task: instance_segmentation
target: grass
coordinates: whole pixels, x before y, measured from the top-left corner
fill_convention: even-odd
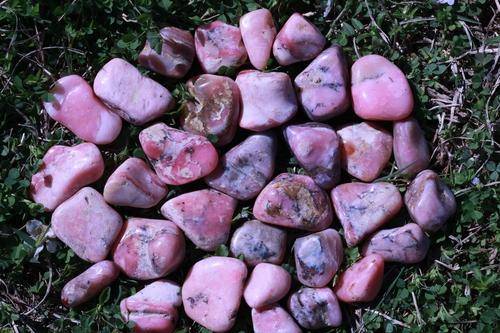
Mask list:
[[[66,130],[49,119],[42,109],[41,102],[53,82],[63,75],[76,72],[91,81],[100,67],[112,57],[122,57],[134,63],[147,35],[168,24],[189,29],[218,18],[233,23],[245,12],[262,6],[270,9],[280,27],[293,11],[305,12],[331,42],[342,45],[350,62],[362,55],[373,53],[384,55],[396,63],[408,75],[416,100],[415,113],[433,147],[432,166],[446,181],[456,194],[459,207],[456,215],[445,230],[432,236],[432,245],[426,260],[417,266],[387,265],[383,290],[377,300],[369,304],[342,307],[344,318],[343,326],[331,332],[394,332],[498,332],[499,310],[499,180],[500,167],[498,135],[500,30],[498,1],[458,1],[455,6],[438,5],[428,1],[314,1],[310,0],[230,1],[207,0],[195,1],[144,0],[128,1],[54,1],[0,0],[0,180],[0,332],[120,332],[128,329],[119,318],[118,301],[142,287],[141,283],[123,278],[83,308],[69,311],[61,306],[58,296],[64,283],[84,269],[87,265],[59,242],[44,237],[51,218],[27,197],[29,181],[45,151],[51,146],[58,143],[70,145],[79,141]],[[137,139],[138,127],[126,125],[117,143],[103,147],[108,173],[129,155],[142,156]],[[206,255],[190,246],[186,263],[171,278],[180,282],[193,262]],[[179,102],[186,96],[181,83],[164,79],[155,74],[143,71],[172,90]],[[243,306],[234,332],[252,332],[249,310]],[[301,172],[286,150],[280,150],[278,172],[290,169]],[[181,313],[177,332],[206,332]],[[409,183],[389,166],[383,174],[403,189]],[[160,216],[156,207],[147,211],[120,210],[123,215]],[[297,74],[306,64],[283,68],[272,62],[270,68]],[[240,207],[235,226],[249,217],[249,205]],[[192,187],[172,188],[171,196],[203,185],[195,183]],[[352,114],[330,121],[334,126],[354,119]],[[164,117],[164,121],[175,125],[177,116],[173,113]],[[408,222],[408,215],[403,211],[394,224]],[[358,256],[357,249],[347,252],[349,264]],[[221,247],[216,253],[227,256],[227,248]],[[103,184],[101,180],[94,186],[101,191]],[[292,260],[286,266],[293,271]]]

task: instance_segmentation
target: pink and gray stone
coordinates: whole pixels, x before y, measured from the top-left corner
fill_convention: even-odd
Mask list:
[[[254,131],[262,131],[282,125],[293,117],[297,111],[297,102],[295,93],[290,78],[286,73],[278,72],[260,72],[256,70],[246,70],[239,73],[236,79],[240,92],[242,100],[242,106],[241,117],[239,125],[242,128]]]
[[[351,247],[356,245],[369,235],[378,229],[396,215],[401,209],[403,202],[401,195],[397,187],[389,183],[383,182],[371,183],[373,184],[359,183],[348,183],[340,185],[332,190],[331,195],[334,208],[337,216],[342,224],[347,245]]]
[[[342,164],[344,169],[352,176],[366,182],[371,182],[379,176],[389,161],[392,153],[393,139],[390,133],[374,124],[364,122],[357,124],[351,125],[344,127],[336,132],[341,137],[342,157]]]
[[[378,55],[367,55],[357,60],[353,65],[351,69],[351,91],[353,102],[353,108],[356,114],[363,119],[372,120],[393,121],[405,119],[411,114],[414,104],[413,95],[405,74],[395,65],[387,59]]]
[[[177,268],[184,258],[185,252],[185,243],[184,236],[180,229],[173,223],[166,220],[162,220],[139,218],[130,218],[126,220],[123,229],[113,252],[113,260],[128,277],[140,280],[148,280],[160,278],[166,276]]]
[[[176,224],[196,246],[206,251],[213,251],[220,245],[225,243],[228,239],[233,215],[238,201],[227,195],[215,190],[206,189],[187,193],[180,195],[169,200],[161,207],[161,211],[164,216]]]
[[[276,333],[302,333],[302,331],[292,318],[283,308],[278,305],[271,306],[259,309],[252,309],[252,321],[254,333],[267,333],[271,332]]]
[[[98,180],[104,172],[104,162],[101,154],[98,148],[92,143],[83,143],[78,145],[70,147],[58,145],[52,146],[43,157],[42,162],[37,173],[32,176],[30,186],[30,194],[35,202],[42,205],[46,211],[52,211],[64,201],[69,198],[81,188]]]
[[[314,59],[294,80],[298,93],[299,100],[309,118],[315,121],[322,121],[330,119],[345,112],[350,107],[350,85],[347,64],[340,46],[335,45],[325,50]]]
[[[279,175],[265,187],[256,199],[253,209],[253,215],[259,220],[271,224],[292,228],[310,231],[318,231],[326,229],[332,223],[333,215],[332,208],[327,194],[315,183],[313,179],[308,176],[284,173]]]
[[[170,127],[163,123],[158,123],[141,131],[139,135],[139,140],[144,151],[154,168],[158,176],[164,183],[172,185],[182,185],[199,179],[207,175],[213,171],[217,165],[218,159],[217,151],[207,138],[194,134]]]
[[[104,260],[107,256],[120,232],[122,225],[122,219],[120,215],[107,204],[101,194],[92,188],[88,187],[84,187],[74,195],[59,206],[52,215],[51,222],[52,229],[57,237],[74,251],[76,255],[85,260],[91,262],[98,262]]]
[[[400,170],[405,174],[413,175],[427,168],[430,162],[430,152],[422,130],[415,118],[408,118],[403,120],[394,122],[393,127],[394,144],[393,148],[394,152],[394,156],[399,170]]]
[[[326,39],[321,33],[318,28],[300,14],[295,12],[286,22],[277,35],[273,45],[273,52],[274,56],[280,65],[284,66],[299,62],[313,59],[322,51],[326,43]]]
[[[450,217],[454,215],[456,210],[456,201],[453,193],[449,188],[439,177],[433,170],[424,170],[418,174],[409,186],[405,195],[405,203],[411,218],[416,223],[424,230],[428,232],[435,232],[442,228]]]
[[[119,58],[114,58],[104,65],[104,66],[96,75],[93,86],[95,94],[116,113],[125,120],[135,125],[141,125],[146,123],[161,116],[174,106],[174,101],[169,91],[157,82],[149,78],[142,75],[137,68],[124,60]]]
[[[267,133],[263,133],[250,136],[238,145],[234,147],[221,158],[217,167],[212,173],[205,178],[206,183],[211,187],[227,194],[239,200],[249,200],[255,198],[269,181],[274,173],[276,151],[277,147],[275,135]]]
[[[250,12],[242,16],[239,22],[242,38],[247,51],[250,62],[257,69],[262,70],[266,68],[271,52],[274,39],[276,35],[276,30],[273,18],[271,13],[268,9],[262,8]]]
[[[77,136],[83,140],[97,144],[108,144],[115,140],[121,131],[122,123],[121,118],[109,110],[97,97],[94,93],[91,86],[81,77],[77,75],[70,75],[59,79],[51,90],[52,100],[43,102],[44,108],[50,117],[67,128]]]
[[[235,323],[243,292],[244,285],[247,275],[247,269],[245,265],[242,261],[233,258],[212,256],[197,262],[189,272],[182,288],[182,298],[184,309],[188,317],[210,330],[216,332],[224,332],[228,331],[233,327]]]
[[[291,276],[283,267],[267,263],[261,263],[254,268],[247,282],[243,295],[246,302],[251,308],[260,308],[274,304],[286,296],[291,286]]]
[[[301,326],[307,329],[312,329],[312,330],[330,327],[337,327],[341,325],[342,321],[342,314],[336,296],[330,288],[309,288],[305,287],[292,294],[289,299],[288,303],[288,307],[291,314],[299,324]]]

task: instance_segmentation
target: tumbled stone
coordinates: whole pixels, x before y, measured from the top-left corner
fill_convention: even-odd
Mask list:
[[[366,182],[370,182],[377,178],[383,170],[389,161],[392,153],[393,140],[391,134],[379,127],[373,124],[363,122],[345,127],[336,132],[341,137],[342,157],[342,165],[350,175]]]
[[[184,235],[175,224],[167,220],[163,220],[139,218],[129,218],[126,221],[120,237],[118,240],[113,253],[113,260],[128,277],[140,280],[149,280],[163,277],[175,270],[184,258],[185,250],[185,244]]]
[[[158,123],[141,131],[139,135],[139,139],[143,150],[153,166],[158,176],[164,183],[172,185],[181,185],[194,181],[207,175],[214,170],[217,165],[218,160],[218,156],[217,152],[209,140],[202,136],[190,133],[170,127],[163,123]]]
[[[317,123],[307,123],[305,124],[287,126],[284,131],[285,138],[292,152],[299,163],[304,169],[308,175],[312,177],[317,184],[324,189],[330,189],[339,182],[340,178],[341,166],[340,141],[334,130],[328,125]]]
[[[250,62],[256,68],[260,70],[265,69],[270,56],[274,39],[276,35],[276,30],[273,18],[271,13],[268,9],[262,8],[247,13],[241,17],[239,22],[242,38],[247,51]]]
[[[241,118],[239,124],[241,128],[248,129],[254,131],[264,131],[268,129],[282,125],[293,117],[297,111],[297,102],[295,94],[290,78],[286,73],[278,72],[261,72],[254,70],[246,70],[239,73],[236,79],[241,94],[242,102]]]
[[[291,286],[291,275],[283,268],[273,264],[265,263],[261,263],[254,268],[247,282],[243,295],[246,302],[251,308],[259,308],[270,305],[277,302],[286,296]]]
[[[234,137],[238,124],[240,112],[240,96],[238,87],[234,81],[228,77],[205,74],[192,79],[187,82],[187,87],[193,99],[189,100],[185,105],[180,117],[180,122],[183,129],[189,132],[208,137],[212,137],[217,145],[224,145],[230,142]]]
[[[30,186],[30,194],[35,202],[44,206],[46,211],[53,211],[57,206],[77,192],[81,188],[98,180],[102,175],[104,171],[104,162],[98,148],[93,143],[84,143],[71,147],[56,145],[51,147],[44,156],[41,164],[37,173],[32,176]]]
[[[70,198],[57,207],[52,216],[51,221],[52,229],[57,237],[74,251],[76,255],[85,260],[91,262],[97,262],[105,259],[119,233],[122,226],[122,219],[120,215],[107,204],[101,194],[92,188],[88,187],[84,187]]]
[[[417,121],[413,118],[408,118],[404,120],[394,122],[393,126],[394,146],[393,144],[394,155],[398,168],[402,173],[406,174],[413,175],[425,169],[430,164],[430,153],[423,133]]]
[[[164,216],[176,224],[196,246],[206,251],[213,251],[220,245],[225,243],[228,239],[233,215],[237,204],[236,200],[229,196],[214,190],[206,189],[187,193],[180,195],[169,200],[161,207],[161,211]]]
[[[283,308],[278,305],[267,307],[260,309],[252,309],[252,321],[254,333],[302,333],[302,331],[292,318]]]
[[[184,309],[188,317],[206,328],[215,332],[225,332],[230,330],[234,325],[239,308],[245,280],[247,276],[247,269],[244,263],[237,259],[226,257],[219,257],[213,256],[197,262],[192,268],[188,274],[182,288],[182,298]]]
[[[333,215],[331,206],[327,195],[309,176],[284,173],[279,175],[265,187],[256,199],[253,209],[253,214],[257,219],[266,223],[310,231],[318,231],[326,229],[332,222]]]
[[[116,280],[119,274],[119,269],[112,261],[104,260],[93,265],[79,275],[68,282],[63,288],[61,294],[61,303],[67,307],[76,307],[88,301],[99,294],[106,287]]]
[[[105,200],[110,204],[118,206],[126,206],[138,208],[149,208],[155,206],[168,192],[166,185],[160,179],[149,167],[143,160],[136,158],[129,158],[119,166],[111,175],[106,182],[103,193]]]
[[[320,54],[296,77],[294,81],[298,91],[298,97],[305,111],[309,118],[315,121],[322,121],[330,119],[345,112],[350,107],[350,85],[347,64],[340,46],[334,45],[324,51]]]
[[[453,193],[449,188],[439,177],[433,170],[424,170],[418,174],[409,186],[405,195],[405,203],[411,218],[415,222],[424,230],[430,232],[435,232],[444,226],[447,220],[456,213],[456,201]]]
[[[414,103],[411,89],[404,73],[395,65],[387,59],[378,55],[367,55],[357,60],[353,65],[351,69],[351,91],[353,102],[353,108],[356,114],[363,119],[372,120],[385,120],[390,121],[401,120],[409,116],[412,111]]]
[[[307,329],[319,329],[329,327],[335,327],[340,326],[342,319],[342,315],[336,296],[330,288],[302,288],[291,295],[288,302],[288,306],[291,314],[300,325]]]
[[[274,135],[264,133],[250,136],[238,145],[234,147],[229,151],[220,159],[218,167],[209,175],[204,179],[209,186],[240,200],[249,200],[255,198],[260,192],[271,178],[274,172],[276,151],[276,139]]]
[[[383,182],[369,184],[363,183],[348,183],[340,185],[333,189],[331,193],[332,200],[335,212],[343,227],[344,231],[344,235],[347,245],[351,247],[359,243],[366,237],[378,229],[396,215],[402,207],[402,198],[397,187],[389,183]]]
[[[342,273],[336,283],[334,289],[335,293],[339,300],[347,303],[366,302],[373,301],[376,297],[382,286],[384,269],[384,260],[379,254],[372,254],[359,260]]]
[[[122,59],[118,58],[114,58],[104,65],[95,78],[93,87],[96,95],[117,114],[125,120],[135,125],[141,125],[161,116],[174,106],[174,101],[169,91],[161,85],[153,80],[142,75],[134,66]]]

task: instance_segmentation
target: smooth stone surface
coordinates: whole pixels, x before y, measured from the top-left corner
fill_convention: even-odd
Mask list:
[[[446,221],[455,214],[456,208],[456,201],[453,193],[449,188],[439,177],[433,170],[424,170],[418,174],[409,186],[405,195],[405,203],[411,218],[415,222],[424,230],[430,232],[436,232],[445,225]]]
[[[352,176],[366,182],[371,182],[379,176],[389,161],[392,153],[393,139],[391,134],[376,125],[364,122],[357,124],[351,125],[344,127],[336,132],[341,137],[342,157],[342,164],[344,169]]]
[[[318,231],[326,229],[332,222],[333,214],[328,195],[308,176],[284,173],[279,175],[265,187],[256,199],[253,209],[253,214],[257,219],[266,223],[287,227],[310,231]]]
[[[260,72],[256,70],[246,70],[239,73],[236,79],[240,92],[242,100],[242,106],[241,117],[239,125],[242,128],[254,131],[262,131],[282,125],[293,117],[297,111],[297,102],[295,94],[290,78],[286,73],[278,72]]]
[[[283,268],[273,264],[265,263],[261,263],[254,268],[247,282],[243,295],[246,302],[251,308],[259,308],[270,305],[277,302],[286,296],[291,286],[291,275]]]
[[[35,202],[44,206],[46,211],[52,211],[64,201],[70,197],[83,187],[96,181],[101,177],[104,172],[104,162],[101,154],[98,148],[92,143],[84,143],[70,147],[58,145],[52,146],[43,157],[42,162],[37,173],[32,176],[30,186],[30,194]]]
[[[430,152],[422,130],[417,121],[413,118],[408,118],[401,121],[397,121],[393,123],[393,133],[394,139],[393,143],[394,156],[399,170],[404,174],[413,175],[427,168],[430,162]]]
[[[59,206],[52,215],[51,222],[52,229],[57,237],[74,251],[76,255],[85,260],[91,262],[98,262],[104,260],[107,256],[122,227],[122,219],[120,215],[107,204],[101,194],[92,188],[88,187],[84,187],[74,195]]]
[[[206,183],[211,187],[227,194],[239,200],[249,200],[255,198],[260,192],[271,178],[274,172],[277,145],[275,136],[270,134],[263,133],[250,136],[238,145],[234,147],[230,150],[221,158],[217,167],[212,173],[205,178]]]
[[[267,307],[260,309],[252,309],[252,321],[254,333],[302,333],[302,331],[292,318],[283,308],[278,305]]]
[[[395,65],[387,59],[378,55],[367,55],[359,59],[352,65],[351,72],[351,91],[353,102],[353,108],[356,114],[363,119],[372,120],[383,120],[390,121],[401,120],[408,117],[412,112],[414,103],[411,89],[404,73]]]
[[[348,183],[340,185],[333,189],[331,193],[332,202],[337,216],[342,224],[347,245],[351,247],[359,243],[366,237],[378,229],[396,215],[402,207],[403,201],[400,192],[393,184],[383,182],[369,184],[363,183]]]
[[[346,61],[340,46],[335,45],[325,50],[314,59],[294,80],[298,93],[299,100],[309,118],[315,121],[322,121],[330,119],[343,113],[350,107],[350,88],[349,75]]]
[[[247,51],[250,62],[257,69],[262,70],[266,68],[271,52],[274,39],[276,35],[276,30],[273,18],[271,13],[268,9],[262,8],[247,13],[241,17],[239,22],[242,38]]]
[[[157,82],[149,78],[142,75],[137,68],[124,60],[119,58],[114,58],[104,65],[100,71],[96,75],[93,86],[95,94],[116,113],[125,120],[135,125],[141,125],[161,116],[174,106],[174,101],[169,91]]]
[[[59,79],[49,93],[53,95],[53,100],[43,102],[44,108],[50,117],[67,128],[78,137],[85,141],[91,142],[97,144],[108,144],[115,140],[121,131],[122,123],[121,118],[109,110],[94,93],[91,86],[81,77],[77,75],[69,75]]]
[[[148,280],[155,279],[166,276],[177,268],[184,258],[185,252],[185,243],[184,236],[180,229],[172,222],[165,220],[138,218],[129,218],[125,222],[122,232],[113,252],[113,260],[128,277],[140,280]]]
[[[207,175],[214,170],[217,165],[218,159],[218,154],[214,147],[209,140],[202,136],[190,133],[170,127],[163,123],[158,123],[141,131],[139,135],[139,140],[144,151],[154,168],[158,176],[164,183],[172,185],[181,185],[194,181]]]
[[[329,327],[336,327],[341,325],[342,321],[342,315],[336,296],[330,288],[308,288],[307,287],[299,290],[291,295],[288,302],[288,307],[291,314],[300,325],[307,329],[319,329]]]
[[[206,251],[213,251],[220,245],[225,243],[228,239],[233,215],[238,201],[220,192],[213,190],[206,189],[183,194],[168,200],[161,208],[161,214],[176,224],[196,246]]]
[[[244,283],[247,276],[247,269],[245,265],[242,261],[233,258],[212,256],[201,260],[196,263],[189,272],[182,288],[182,300],[186,314],[192,319],[206,328],[215,332],[225,332],[230,330],[234,326],[240,303],[243,292]]]

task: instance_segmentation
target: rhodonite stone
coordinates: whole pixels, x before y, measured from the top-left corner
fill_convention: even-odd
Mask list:
[[[398,213],[402,206],[402,198],[397,188],[393,184],[382,182],[369,184],[363,183],[348,183],[340,185],[333,189],[331,193],[332,200],[335,211],[344,229],[344,236],[349,247],[356,245],[367,236],[375,231],[386,223]]]
[[[318,231],[326,229],[332,222],[333,215],[331,206],[327,194],[308,176],[284,173],[279,175],[265,187],[256,199],[253,209],[253,214],[257,219],[266,223],[310,231]]]
[[[336,296],[330,288],[302,288],[291,295],[287,304],[291,314],[300,325],[307,329],[319,329],[329,327],[335,327],[340,326],[342,319],[342,315]]]
[[[115,247],[113,254],[113,260],[128,277],[140,280],[147,280],[156,279],[164,276],[175,270],[184,258],[185,250],[185,243],[183,234],[175,224],[166,220],[161,220],[138,218],[129,218],[126,221],[120,237]]]
[[[293,248],[298,279],[303,285],[311,287],[324,287],[330,282],[342,263],[343,259],[343,250],[342,241],[338,232],[333,229],[326,229],[326,230],[296,239]]]
[[[66,127],[77,136],[82,139],[97,144],[108,144],[115,140],[121,131],[122,123],[121,118],[109,110],[97,97],[94,93],[91,86],[81,77],[77,75],[69,75],[58,80],[50,91],[53,97],[52,101],[43,101],[44,108],[50,117]]]
[[[161,211],[164,216],[176,224],[196,246],[206,251],[213,251],[220,245],[226,243],[229,236],[230,228],[233,214],[237,204],[236,200],[229,196],[214,190],[206,189],[183,194],[169,200],[161,207]]]
[[[230,142],[234,137],[238,124],[240,112],[240,96],[238,87],[234,81],[227,77],[219,76],[208,74],[204,74],[188,81],[187,87],[193,99],[188,101],[183,109],[180,118],[180,122],[183,129],[189,132],[205,136],[211,136],[215,138],[218,145],[224,145]]]
[[[191,319],[200,324],[206,328],[215,332],[224,332],[228,331],[233,327],[240,304],[245,280],[247,276],[247,269],[244,263],[237,259],[226,257],[219,257],[213,256],[197,262],[189,272],[182,288],[182,299],[185,312]]]
[[[274,135],[264,133],[250,136],[238,145],[233,148],[229,151],[220,159],[219,164],[215,170],[205,178],[206,183],[211,187],[227,194],[239,200],[249,200],[255,198],[271,178],[274,172],[276,151],[276,139]]]
[[[414,103],[411,89],[404,73],[395,65],[387,59],[378,55],[367,55],[357,60],[353,65],[351,69],[351,90],[353,102],[353,108],[356,114],[363,119],[372,120],[383,120],[390,121],[401,120],[409,116],[412,111]]]
[[[246,70],[239,73],[236,79],[236,82],[240,90],[242,101],[242,106],[241,117],[239,125],[242,128],[254,131],[264,131],[268,129],[282,125],[293,117],[297,111],[297,103],[295,93],[290,78],[286,73],[276,72],[260,72],[256,70]]]
[[[311,120],[318,121],[323,121],[344,113],[350,105],[350,85],[347,64],[340,46],[335,45],[325,50],[314,59],[294,80],[298,93],[299,99],[306,113]]]
[[[274,56],[280,65],[285,66],[298,62],[312,59],[318,55],[323,49],[326,43],[326,39],[316,27],[299,13],[294,13],[286,22],[277,35],[273,45],[273,52]]]
[[[404,120],[394,122],[393,127],[394,144],[393,148],[394,152],[394,156],[399,170],[400,170],[405,174],[413,175],[425,169],[429,165],[430,159],[430,153],[423,133],[417,121],[413,118],[408,118]]]
[[[387,262],[396,262],[408,264],[418,263],[424,259],[429,248],[430,243],[429,239],[418,225],[414,223],[410,223],[401,227],[379,231],[370,237],[363,246],[362,253],[365,256],[372,254],[379,254]]]
[[[270,57],[273,42],[276,35],[276,30],[272,15],[268,9],[264,8],[252,11],[242,16],[239,22],[242,38],[247,51],[250,62],[256,68],[260,70],[264,70]]]
[[[98,148],[92,143],[84,143],[71,147],[56,145],[50,148],[45,155],[37,173],[32,176],[30,186],[30,192],[31,196],[35,202],[44,206],[46,211],[53,211],[57,206],[77,192],[81,188],[98,180],[102,175],[104,171],[104,162],[101,154]]]
[[[195,54],[195,47],[193,37],[189,31],[184,30],[173,27],[166,27],[160,30],[159,35],[161,39],[161,49],[159,54],[152,47],[147,40],[145,45],[139,56],[138,60],[141,65],[165,76],[173,78],[180,78],[184,77],[191,67]]]
[[[259,309],[252,309],[252,321],[254,333],[302,333],[302,331],[292,318],[283,308],[278,305],[274,305],[272,306]]]
[[[247,282],[243,295],[246,302],[251,308],[259,308],[273,304],[285,297],[289,290],[291,285],[291,275],[283,268],[273,264],[265,263],[261,263],[254,268]]]
[[[141,125],[161,116],[167,111],[173,107],[174,101],[169,91],[161,85],[153,80],[142,75],[134,66],[122,59],[118,58],[114,58],[107,63],[97,74],[95,78],[93,87],[96,95],[116,113],[125,120],[135,125]]]
[[[207,73],[213,74],[218,72],[222,67],[233,68],[239,67],[245,63],[247,59],[247,54],[239,28],[225,23],[221,21],[214,21],[214,22],[198,27],[195,32],[195,45],[197,57],[203,70]]]
[[[363,123],[356,124],[345,127],[336,132],[341,137],[342,157],[342,165],[350,175],[366,182],[370,182],[377,178],[386,166],[390,159],[392,151],[393,140],[391,134],[373,124]]]
[[[409,186],[405,195],[405,203],[412,220],[418,224],[424,230],[430,232],[435,232],[444,226],[447,220],[456,213],[456,201],[453,193],[434,171],[430,170],[424,170],[418,174]]]
[[[330,189],[337,184],[340,179],[341,166],[340,141],[337,135],[333,129],[327,125],[316,123],[307,123],[305,124],[287,126],[284,131],[285,138],[292,152],[299,163],[318,185],[324,189]]]
[[[181,185],[194,181],[207,175],[214,170],[217,165],[218,160],[218,156],[217,152],[211,143],[205,137],[180,130],[170,127],[162,123],[158,123],[141,131],[139,135],[139,139],[144,152],[149,159],[159,177],[164,183],[172,185]]]
[[[155,206],[168,192],[166,185],[160,179],[149,167],[143,160],[136,158],[129,158],[119,166],[111,175],[106,182],[103,193],[105,200],[110,204],[118,206],[126,206],[140,208],[149,208]]]
[[[374,300],[381,288],[383,279],[384,267],[384,260],[379,254],[372,254],[359,260],[342,273],[336,283],[334,289],[335,293],[340,300],[347,303],[368,302]]]
[[[85,260],[91,262],[97,262],[105,259],[120,231],[122,226],[122,219],[120,215],[107,204],[101,194],[95,190],[89,187],[85,187],[63,203],[54,211],[51,220],[52,229],[57,237],[74,251],[76,255]]]

